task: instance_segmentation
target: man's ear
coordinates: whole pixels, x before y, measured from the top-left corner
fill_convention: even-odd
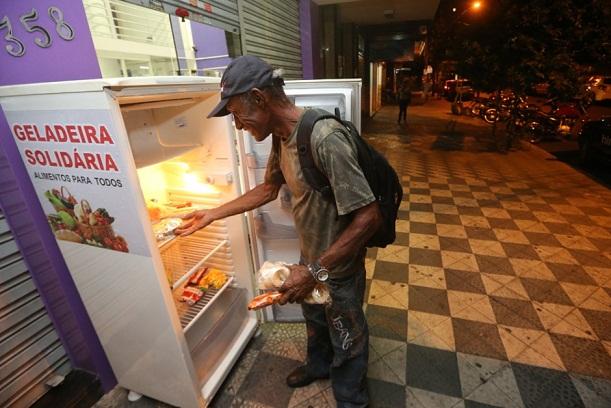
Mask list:
[[[267,98],[265,93],[259,89],[254,87],[251,91],[254,97],[255,102],[259,107],[263,107],[267,102]]]

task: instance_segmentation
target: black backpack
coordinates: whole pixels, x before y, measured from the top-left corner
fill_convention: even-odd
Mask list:
[[[332,199],[333,192],[326,176],[316,167],[311,150],[311,136],[314,125],[317,121],[324,119],[335,119],[345,126],[357,147],[358,153],[358,162],[379,205],[383,220],[379,229],[366,243],[366,247],[385,247],[393,242],[396,238],[395,223],[403,194],[402,186],[395,171],[385,158],[364,140],[352,123],[345,121],[323,110],[310,109],[305,112],[297,133],[297,143],[300,165],[306,180],[311,187],[327,198]]]

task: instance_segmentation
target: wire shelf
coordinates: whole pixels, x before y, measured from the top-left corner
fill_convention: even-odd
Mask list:
[[[228,279],[222,287],[218,289],[211,288],[207,290],[200,300],[192,306],[188,305],[188,303],[179,301],[180,295],[177,291],[174,297],[177,311],[184,332],[188,331],[195,322],[208,308],[225,290],[233,281],[233,277],[228,276]]]

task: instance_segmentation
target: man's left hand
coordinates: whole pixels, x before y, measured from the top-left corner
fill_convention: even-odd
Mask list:
[[[316,285],[316,281],[310,272],[307,266],[303,265],[293,265],[289,266],[291,273],[280,289],[280,291],[283,295],[278,302],[283,305],[288,302],[293,303],[301,303],[312,291]]]

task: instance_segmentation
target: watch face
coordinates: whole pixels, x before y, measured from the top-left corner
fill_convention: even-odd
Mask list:
[[[323,268],[319,270],[316,277],[318,281],[323,282],[327,281],[329,274],[328,270],[327,270]]]

